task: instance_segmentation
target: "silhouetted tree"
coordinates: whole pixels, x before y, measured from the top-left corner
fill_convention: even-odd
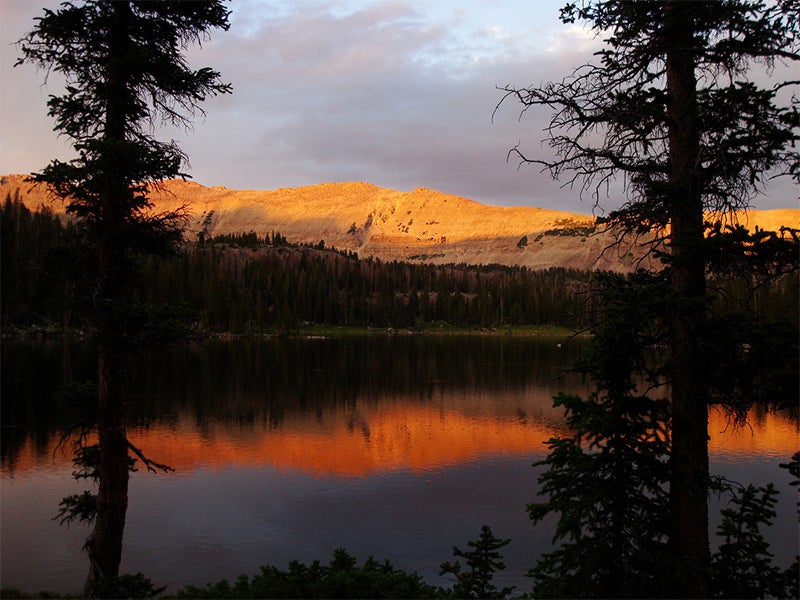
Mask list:
[[[98,350],[98,390],[96,411],[99,446],[97,470],[99,485],[93,529],[85,545],[91,562],[87,590],[90,594],[103,587],[100,583],[118,575],[128,495],[129,450],[151,465],[127,440],[124,409],[126,359],[138,325],[131,317],[130,288],[135,270],[134,255],[145,253],[170,253],[181,238],[183,218],[181,211],[154,215],[148,196],[148,185],[180,175],[185,156],[174,142],[158,142],[149,131],[159,121],[188,126],[201,101],[210,95],[230,92],[230,86],[219,81],[219,73],[207,68],[192,71],[181,54],[189,43],[201,41],[211,27],[228,28],[228,12],[221,1],[170,2],[88,0],[80,3],[65,2],[56,10],[46,9],[33,30],[18,42],[22,56],[18,61],[61,73],[66,79],[65,94],[49,96],[48,107],[58,132],[71,138],[78,157],[68,162],[54,161],[34,176],[32,180],[46,183],[57,196],[67,201],[67,212],[77,218],[84,242],[96,255],[93,291]]]
[[[451,573],[456,576],[456,582],[452,590],[452,597],[457,598],[476,598],[480,599],[497,598],[505,598],[513,591],[513,587],[506,587],[499,589],[495,586],[493,581],[495,572],[505,569],[505,565],[502,561],[502,556],[499,550],[510,543],[510,539],[502,539],[495,537],[489,526],[483,525],[478,539],[466,543],[471,549],[465,551],[453,546],[453,555],[465,559],[467,568],[462,567],[460,560],[453,563],[447,561],[440,564],[440,575]]]
[[[517,98],[526,109],[541,105],[555,110],[546,131],[555,159],[530,159],[518,148],[511,150],[523,160],[544,165],[553,175],[592,193],[596,204],[612,179],[621,176],[625,181],[626,203],[610,215],[610,222],[631,233],[659,233],[670,268],[671,299],[668,378],[671,386],[672,432],[671,465],[670,593],[677,597],[706,597],[709,558],[707,492],[708,485],[707,408],[709,386],[703,342],[707,326],[705,227],[705,211],[724,213],[746,207],[770,175],[783,172],[800,178],[800,161],[793,144],[800,138],[798,108],[789,95],[797,81],[771,81],[764,86],[758,83],[764,68],[771,72],[777,60],[792,63],[800,58],[798,4],[785,0],[768,4],[746,0],[684,3],[677,0],[622,1],[570,2],[560,13],[563,22],[584,21],[606,41],[596,54],[597,60],[582,66],[561,81],[528,88],[505,87],[506,97]]]
[[[731,507],[722,510],[723,519],[717,530],[723,541],[712,558],[711,569],[712,577],[711,588],[715,598],[743,598],[788,597],[783,574],[780,569],[772,564],[772,554],[760,528],[770,526],[776,514],[774,509],[778,492],[770,485],[760,488],[750,485],[738,491],[731,500]]]
[[[532,571],[535,597],[657,597],[664,591],[665,573],[653,566],[661,563],[666,550],[668,514],[667,486],[669,471],[666,463],[669,455],[668,404],[664,399],[653,399],[649,395],[663,370],[663,361],[658,359],[658,349],[667,336],[661,317],[667,296],[665,277],[640,274],[628,281],[617,275],[607,275],[597,300],[602,317],[593,328],[588,352],[575,369],[590,376],[599,390],[586,399],[567,395],[557,396],[555,404],[564,408],[571,434],[550,439],[548,457],[534,465],[547,468],[539,477],[540,493],[547,500],[529,505],[529,514],[536,523],[552,513],[559,514],[554,541],[563,540],[560,548],[542,557]]]

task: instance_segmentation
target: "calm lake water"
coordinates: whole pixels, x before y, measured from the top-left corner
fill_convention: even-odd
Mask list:
[[[147,354],[132,374],[131,438],[148,456],[176,467],[174,474],[137,473],[132,477],[122,570],[143,573],[169,588],[256,573],[264,563],[284,567],[290,559],[328,561],[336,548],[344,547],[361,562],[371,555],[422,575],[431,583],[449,583],[438,576],[439,563],[452,559],[452,545],[463,547],[487,523],[498,537],[513,539],[504,552],[507,569],[498,576],[499,583],[529,591],[526,572],[550,546],[554,522],[532,526],[524,507],[536,499],[537,471],[530,465],[545,456],[545,440],[563,431],[562,413],[552,408],[552,396],[560,390],[587,394],[590,386],[575,375],[561,377],[580,349],[580,340],[559,347],[557,338],[466,336],[396,336],[379,334],[359,337],[210,342],[202,346]],[[88,348],[72,342],[2,342],[2,469],[0,473],[0,584],[5,587],[65,592],[81,589],[88,568],[81,547],[88,530],[80,525],[60,526],[53,520],[60,498],[86,488],[72,479],[70,457],[59,445],[59,411],[53,394],[63,382],[91,379],[94,366]],[[724,414],[711,412],[711,470],[741,482],[774,483],[781,492],[777,523],[768,533],[780,565],[787,566],[798,549],[795,494],[786,471],[777,467],[800,447],[797,422],[768,412],[751,413],[751,429],[728,428]]]

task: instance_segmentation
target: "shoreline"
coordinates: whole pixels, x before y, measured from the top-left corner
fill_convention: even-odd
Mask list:
[[[426,326],[419,328],[386,328],[350,326],[314,325],[308,324],[284,331],[248,332],[205,332],[200,340],[213,339],[248,339],[342,337],[369,335],[454,336],[534,337],[583,337],[591,335],[585,330],[576,330],[565,326],[549,325],[539,325],[483,327],[461,327],[444,324]],[[77,329],[66,331],[60,328],[35,326],[23,327],[9,326],[0,331],[0,337],[4,340],[50,340],[67,339],[88,340],[92,339],[92,333],[84,329]],[[177,343],[196,343],[196,339]]]

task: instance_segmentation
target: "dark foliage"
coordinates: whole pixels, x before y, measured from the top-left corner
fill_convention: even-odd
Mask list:
[[[263,566],[259,574],[252,577],[242,575],[231,585],[227,579],[201,587],[188,586],[178,591],[174,598],[376,598],[432,598],[441,597],[441,590],[424,583],[420,576],[396,569],[387,561],[379,562],[370,557],[359,567],[355,558],[342,549],[337,549],[328,565],[315,561],[309,565],[293,560],[284,571],[273,566]]]
[[[450,562],[443,562],[440,566],[440,575],[451,574],[456,577],[456,582],[451,591],[451,598],[506,598],[512,593],[514,586],[498,589],[493,582],[495,571],[505,570],[505,565],[502,561],[502,554],[498,551],[510,543],[511,539],[502,539],[495,537],[489,526],[483,525],[478,539],[466,543],[472,549],[464,551],[455,546],[453,548],[453,555],[465,559],[466,568],[462,568],[460,561]]]
[[[786,463],[781,463],[780,467],[787,470],[792,479],[790,483],[791,486],[797,488],[797,492],[800,493],[800,451],[793,454],[790,461]],[[797,504],[798,512],[798,519],[800,522],[800,500]]]
[[[207,245],[189,248],[175,261],[148,261],[147,268],[156,284],[142,292],[148,301],[184,300],[202,313],[202,324],[209,331],[256,332],[290,330],[303,323],[366,327],[416,328],[438,323],[472,327],[498,327],[514,325],[549,324],[579,327],[585,321],[589,303],[590,274],[566,269],[532,271],[524,268],[495,266],[475,267],[463,265],[439,266],[364,259],[334,251],[307,247],[265,246],[255,250]]]
[[[656,317],[662,314],[670,296],[664,295],[664,278],[641,273],[626,280],[611,276],[599,296],[599,317],[587,355],[575,368],[590,375],[599,390],[586,399],[565,395],[558,396],[554,405],[564,407],[571,435],[549,440],[549,456],[533,466],[547,468],[539,477],[540,493],[547,500],[527,506],[531,519],[537,523],[553,512],[559,515],[554,541],[562,544],[554,551],[543,556],[529,574],[534,578],[534,597],[658,597],[664,593],[664,570],[652,568],[657,564],[663,565],[667,539],[668,507],[669,405],[664,399],[652,399],[650,394],[663,376],[664,354],[658,350],[665,334]]]
[[[113,600],[138,599],[145,599],[158,597],[167,587],[154,585],[152,581],[141,573],[141,571],[134,574],[124,574],[91,582],[86,594],[90,597]]]
[[[267,239],[251,234],[231,235],[196,244],[188,244],[173,258],[150,257],[142,259],[133,301],[118,318],[129,327],[135,345],[166,342],[195,337],[203,331],[246,333],[290,331],[301,323],[364,327],[423,328],[445,323],[465,327],[493,327],[548,324],[581,329],[597,318],[595,291],[605,285],[598,274],[559,268],[537,271],[519,267],[450,265],[446,266],[358,259],[355,254],[288,244],[277,231]],[[20,274],[3,297],[2,326],[7,333],[17,327],[56,332],[90,327],[91,300],[85,287],[77,284],[59,259],[68,247],[75,247],[72,223],[61,225],[57,217],[47,212],[33,212],[9,197],[0,208],[0,221],[8,232],[3,237],[4,278],[11,271]],[[751,270],[715,268],[712,281],[717,316],[711,324],[710,351],[730,353],[746,344],[764,354],[760,363],[772,365],[775,377],[761,377],[759,397],[774,397],[778,376],[787,384],[782,387],[791,394],[791,355],[784,350],[797,342],[769,323],[784,321],[797,325],[798,271],[771,269],[768,260],[757,262],[753,256]],[[743,358],[752,367],[755,353],[719,363],[740,369]],[[754,325],[752,339],[744,339],[741,318]],[[792,237],[781,241],[780,255],[791,255]],[[14,283],[38,278],[42,284],[14,287]],[[761,231],[772,247],[777,247],[774,238]],[[721,256],[720,242],[712,243],[717,257]],[[733,384],[734,380],[720,374],[719,381]],[[745,316],[729,316],[745,309]],[[757,337],[771,346],[755,343]]]
[[[749,258],[750,241],[729,252],[710,252],[704,220],[711,211],[723,217],[738,209],[746,209],[771,177],[779,174],[800,181],[796,145],[800,138],[800,114],[795,96],[799,81],[786,72],[772,79],[759,79],[765,70],[772,75],[777,62],[787,66],[800,59],[800,21],[797,3],[786,0],[770,3],[746,0],[687,2],[668,0],[631,2],[618,0],[569,2],[560,12],[563,23],[584,22],[605,42],[588,63],[579,66],[561,80],[524,88],[504,86],[505,96],[521,102],[523,112],[541,107],[551,112],[545,135],[554,155],[529,159],[518,146],[509,155],[545,167],[554,178],[590,194],[598,208],[618,178],[624,181],[623,205],[609,213],[610,220],[630,235],[655,234],[663,243],[650,249],[659,251],[669,273],[669,310],[662,315],[669,334],[665,341],[671,413],[669,561],[669,591],[676,597],[705,597],[708,593],[709,544],[707,491],[709,487],[707,413],[709,399],[722,402],[752,401],[751,392],[773,394],[761,386],[772,381],[771,374],[752,385],[753,372],[746,369],[729,384],[723,361],[733,357],[733,365],[749,366],[741,357],[713,356],[715,329],[724,326],[723,339],[742,355],[750,341],[763,342],[764,334],[751,326],[743,337],[738,330],[745,320],[728,312],[728,322],[709,319],[708,273]],[[721,248],[734,249],[737,232],[723,238],[713,234],[709,238]],[[767,239],[754,240],[764,258],[774,249]],[[711,357],[720,361],[710,370],[705,365]],[[612,344],[604,352],[617,352]],[[764,356],[774,352],[763,346]],[[581,567],[574,562],[567,570]]]
[[[777,491],[770,485],[760,488],[750,485],[742,489],[732,498],[730,507],[722,510],[723,519],[717,531],[723,540],[717,552],[711,558],[711,590],[715,598],[743,598],[788,597],[786,587],[787,580],[779,568],[772,564],[772,554],[761,530],[772,525],[772,519],[776,516],[775,509]]]

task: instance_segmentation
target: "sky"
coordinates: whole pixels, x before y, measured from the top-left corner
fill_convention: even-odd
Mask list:
[[[175,139],[190,158],[188,172],[200,185],[265,190],[330,182],[360,181],[408,192],[420,186],[498,206],[525,205],[599,215],[620,205],[619,197],[602,198],[597,208],[593,199],[554,181],[538,167],[508,157],[508,151],[518,145],[530,156],[548,156],[549,150],[542,142],[549,113],[540,110],[521,114],[521,104],[505,102],[494,112],[504,94],[496,88],[509,84],[522,87],[560,79],[591,58],[600,41],[578,25],[563,25],[557,17],[564,0],[439,0],[435,2],[411,0],[233,0],[230,31],[213,31],[210,40],[188,52],[191,66],[216,68],[233,87],[233,94],[207,99],[191,130],[156,130],[158,139]],[[55,8],[58,3],[41,0],[0,0],[0,173],[29,173],[40,169],[54,158],[67,159],[72,155],[68,140],[56,136],[46,108],[47,95],[62,93],[55,77],[43,86],[44,75],[31,65],[13,66],[19,54],[14,42],[31,29],[44,6]],[[797,192],[785,179],[753,202],[757,208],[798,207]]]

